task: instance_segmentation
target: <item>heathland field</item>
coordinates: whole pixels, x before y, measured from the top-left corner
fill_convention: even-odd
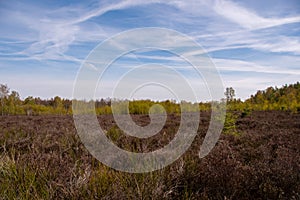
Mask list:
[[[217,144],[208,156],[201,159],[197,156],[211,117],[209,112],[201,112],[201,120],[197,136],[189,150],[179,159],[169,166],[157,171],[141,174],[133,174],[122,172],[106,167],[90,155],[81,142],[76,132],[72,116],[68,115],[48,115],[28,116],[24,115],[10,116],[2,116],[0,122],[0,199],[7,199],[163,199],[300,199],[300,150],[299,146],[300,136],[300,114],[283,111],[253,111],[246,115],[240,112],[234,112],[234,125],[227,119],[223,133]],[[107,131],[107,135],[115,144],[124,149],[136,152],[148,152],[162,147],[172,139],[180,123],[180,117],[175,114],[169,114],[164,128],[156,135],[147,139],[139,139],[127,136],[116,126],[112,115],[100,115],[98,119],[101,127]],[[137,124],[144,125],[150,122],[148,115],[132,115],[133,119]]]

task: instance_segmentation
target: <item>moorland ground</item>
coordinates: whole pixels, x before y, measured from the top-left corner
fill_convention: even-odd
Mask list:
[[[200,159],[197,155],[209,124],[210,116],[209,112],[201,112],[201,118],[198,134],[189,150],[179,159],[169,166],[155,172],[140,174],[133,174],[117,171],[107,167],[91,156],[79,139],[71,115],[46,115],[28,116],[24,115],[0,116],[0,199],[142,199],[300,199],[300,115],[282,111],[254,111],[246,115],[235,113],[235,134],[230,134],[230,130],[222,134],[217,144],[207,157]],[[124,149],[136,152],[148,152],[162,147],[167,144],[175,135],[180,123],[180,115],[169,114],[165,125],[159,134],[147,139],[138,139],[125,135],[117,126],[112,115],[103,115],[97,116],[101,127],[107,131],[107,135],[115,144]],[[149,124],[149,117],[145,115],[131,115],[136,124],[145,125]]]

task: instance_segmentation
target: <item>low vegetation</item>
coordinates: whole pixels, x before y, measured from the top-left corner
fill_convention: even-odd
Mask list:
[[[71,114],[71,101],[58,97],[48,100],[43,100],[31,97],[21,100],[17,92],[9,92],[8,88],[2,85],[1,94],[0,138],[0,199],[296,199],[300,199],[300,152],[299,143],[300,139],[299,88],[300,83],[258,92],[249,99],[242,101],[234,98],[234,90],[230,88],[225,92],[228,104],[226,117],[223,132],[218,142],[208,156],[200,159],[198,153],[209,125],[210,117],[210,103],[199,103],[201,120],[196,138],[187,152],[175,162],[165,168],[150,173],[136,174],[124,173],[110,168],[97,161],[86,149],[78,137]],[[161,148],[173,139],[180,124],[179,105],[173,101],[158,102],[165,107],[168,114],[166,123],[159,133],[147,139],[140,139],[128,136],[117,126],[110,109],[111,100],[102,100],[95,102],[100,126],[104,129],[109,139],[122,149],[134,152],[148,152]],[[132,119],[138,124],[144,126],[151,122],[147,111],[155,102],[148,100],[129,102]]]
[[[240,134],[237,136],[225,131],[210,154],[202,159],[198,158],[198,151],[208,128],[210,116],[209,112],[201,112],[201,121],[197,137],[187,152],[177,161],[161,170],[143,174],[131,174],[117,171],[105,166],[91,156],[85,148],[78,137],[71,116],[64,115],[16,116],[0,116],[0,193],[1,199],[163,199],[300,199],[300,182],[299,169],[300,151],[299,147],[300,135],[300,115],[281,111],[253,111],[250,116],[236,118],[235,129]],[[174,114],[170,114],[162,131],[158,134],[148,139],[139,139],[130,137],[117,128],[112,115],[102,115],[98,117],[101,127],[106,130],[109,138],[121,148],[136,152],[148,152],[160,148],[166,144],[173,138],[180,123],[180,118]],[[149,123],[150,118],[146,115],[134,115],[133,119],[139,124],[144,125]]]

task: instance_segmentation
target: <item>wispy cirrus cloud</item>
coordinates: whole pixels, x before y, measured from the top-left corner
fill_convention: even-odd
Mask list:
[[[88,22],[89,20],[114,10],[120,10],[143,5],[156,3],[165,4],[175,7],[182,13],[183,18],[188,17],[188,23],[194,23],[200,17],[206,16],[211,17],[212,23],[216,22],[217,29],[212,31],[209,26],[200,33],[207,32],[211,32],[210,37],[222,37],[226,40],[223,49],[236,47],[240,47],[239,35],[249,35],[249,30],[253,30],[278,26],[290,23],[300,22],[300,16],[276,18],[268,18],[262,17],[244,8],[233,2],[216,0],[209,3],[205,1],[192,1],[180,2],[176,1],[172,2],[154,1],[138,1],[128,0],[115,2],[102,1],[94,4],[92,8],[81,6],[67,6],[53,10],[42,9],[38,12],[31,14],[30,10],[37,9],[31,5],[22,7],[22,12],[17,12],[9,13],[13,20],[17,21],[25,27],[28,27],[25,35],[30,32],[30,39],[31,43],[27,48],[20,52],[29,57],[41,59],[58,59],[69,50],[69,46],[80,42],[97,41],[102,40],[119,31],[117,27],[106,27],[93,22]],[[260,50],[270,50],[284,52],[299,52],[299,43],[296,39],[280,37],[275,38],[278,42],[277,46],[281,46],[281,48],[274,48],[276,44],[266,41],[262,41],[265,36],[258,34],[259,39],[252,45],[250,39],[244,40],[244,48],[247,44],[249,48],[256,48]],[[236,30],[225,34],[219,32],[222,32],[220,23],[226,22],[226,20],[237,24]],[[207,41],[199,40],[210,49],[218,49],[219,41]],[[285,48],[280,44],[289,42],[288,48]],[[182,24],[182,19],[172,19],[172,21],[177,21]],[[192,18],[185,13],[192,13],[194,18]],[[241,30],[238,28],[246,28],[246,30]],[[220,22],[220,17],[224,18]],[[32,37],[33,33],[37,37]],[[167,17],[169,12],[164,15]],[[208,34],[205,37],[209,38]],[[250,41],[250,43],[245,42]]]
[[[300,69],[283,68],[277,67],[273,65],[269,65],[267,66],[255,63],[255,62],[244,61],[231,59],[214,59],[214,62],[219,70],[222,71],[233,72],[249,72],[264,73],[273,74],[292,75],[299,75],[300,77]]]
[[[254,12],[247,9],[231,1],[223,0],[216,0],[214,5],[213,8],[216,13],[237,24],[244,28],[251,30],[253,30],[273,27],[274,26],[278,26],[291,23],[295,23],[300,22],[300,15],[298,16],[291,17],[271,18],[267,18],[260,16]]]

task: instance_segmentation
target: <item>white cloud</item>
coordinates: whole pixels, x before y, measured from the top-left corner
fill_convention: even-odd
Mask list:
[[[72,21],[71,20],[71,24],[76,24],[84,22],[94,17],[103,15],[104,14],[109,11],[122,9],[139,5],[149,4],[153,3],[160,2],[159,0],[152,0],[148,1],[138,0],[127,0],[123,1],[114,2],[106,3],[108,2],[100,4],[99,7],[88,12],[81,14],[80,17]]]
[[[93,30],[88,30],[83,23],[93,17],[101,15],[111,10],[124,8],[134,4],[140,4],[143,2],[126,1],[122,1],[116,4],[100,5],[103,6],[90,11],[80,8],[67,7],[51,12],[47,10],[36,12],[32,12],[32,7],[30,6],[21,10],[9,13],[9,17],[12,16],[13,21],[18,21],[18,23],[26,28],[23,34],[31,37],[32,44],[29,47],[18,53],[25,55],[31,58],[41,60],[46,59],[62,60],[69,57],[63,55],[67,52],[70,45],[78,41],[86,42],[87,41],[93,41],[106,38],[112,34],[104,32],[106,31],[95,24]],[[73,10],[73,16],[65,16],[69,14],[64,12],[69,9]],[[27,34],[32,32],[36,33],[37,37],[32,38],[32,34]],[[55,16],[49,17],[52,14],[56,14]],[[92,27],[91,23],[88,28]],[[16,37],[20,38],[18,34]],[[29,39],[25,37],[24,39]],[[73,61],[74,59],[69,60]]]
[[[266,37],[266,41],[261,40],[259,43],[250,44],[249,47],[266,51],[275,52],[280,52],[278,53],[285,52],[291,53],[295,54],[300,55],[300,41],[298,37],[293,37],[280,36],[269,39],[267,38]]]
[[[250,29],[251,30],[264,28],[268,28],[285,24],[292,23],[300,22],[300,16],[291,17],[285,18],[265,18],[258,15],[256,13],[238,5],[238,4],[231,1],[223,0],[216,0],[215,3],[214,8],[215,12],[229,20],[239,25],[244,28]]]
[[[296,55],[300,55],[300,42],[299,37],[293,36],[287,36],[276,34],[276,32],[267,32],[259,33],[246,30],[236,31],[229,33],[218,34],[214,35],[200,36],[195,36],[202,45],[206,47],[206,52],[212,52],[216,51],[236,49],[247,48],[265,52],[269,52],[290,53]]]
[[[129,0],[114,2],[103,1],[96,5],[98,7],[91,9],[81,6],[72,6],[60,8],[56,10],[46,10],[40,9],[39,12],[31,12],[32,6],[25,7],[22,11],[18,12],[17,11],[10,13],[9,17],[28,29],[25,35],[30,32],[32,44],[28,48],[20,53],[36,59],[63,59],[68,58],[63,56],[69,49],[70,45],[78,43],[91,42],[102,40],[118,32],[118,29],[89,22],[89,20],[95,17],[100,16],[110,11],[154,3],[159,3],[166,4],[177,7],[181,11],[179,18],[170,13],[165,13],[165,16],[170,15],[174,17],[171,21],[177,21],[181,23],[203,23],[206,21],[201,19],[202,15],[212,18],[211,24],[216,22],[216,29],[205,30],[212,33],[199,36],[195,38],[205,37],[205,44],[209,45],[209,51],[237,48],[245,46],[237,44],[238,38],[240,34],[245,35],[242,39],[244,44],[252,48],[276,52],[294,52],[299,53],[299,42],[288,38],[278,41],[277,45],[272,42],[270,45],[268,41],[261,41],[262,39],[253,38],[247,43],[245,37],[250,33],[239,30],[231,32],[223,33],[220,19],[216,15],[221,16],[230,21],[244,28],[251,30],[281,25],[288,23],[300,22],[300,16],[284,18],[264,18],[251,11],[250,11],[234,2],[217,0],[212,2],[204,1],[189,1],[185,2],[179,1],[155,1]],[[225,39],[228,38],[232,41],[224,41],[221,47],[218,40],[207,40],[212,37],[216,37]],[[32,37],[32,33],[36,33],[38,37]],[[290,44],[285,47],[281,43],[287,43]],[[180,20],[187,17],[188,21]],[[254,44],[250,43],[254,40]]]
[[[269,64],[269,66],[266,66],[251,62],[239,60],[227,59],[213,59],[214,62],[217,68],[221,71],[230,71],[234,73],[235,72],[254,72],[263,73],[289,75],[300,75],[300,69],[293,69],[285,68],[275,67]]]

